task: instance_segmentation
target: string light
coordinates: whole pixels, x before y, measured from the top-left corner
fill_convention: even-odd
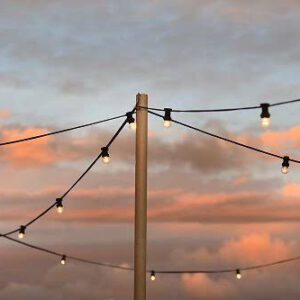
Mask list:
[[[270,118],[271,116],[268,109],[271,105],[267,103],[263,103],[259,106],[262,108],[261,119],[262,117],[262,126],[266,127],[270,125]],[[186,271],[186,273],[221,273],[236,272],[236,279],[241,279],[242,275],[240,269],[223,270],[203,271]],[[295,260],[299,260],[300,257],[296,257],[272,263],[250,267],[241,270],[247,270],[263,268]],[[118,134],[119,131],[123,128],[123,124],[117,133],[107,147],[100,148],[102,151],[99,157],[101,156],[104,163],[108,163],[110,161],[109,150],[109,146],[114,139]],[[212,134],[208,134],[217,137],[229,142],[260,152],[279,158],[282,158],[275,154],[269,153],[265,151],[249,146],[238,143],[225,138],[219,137]],[[171,115],[172,109],[168,108],[164,108],[165,116],[163,117],[164,121],[164,126],[169,128],[172,124],[172,120]],[[292,159],[291,160],[288,156],[284,156],[282,166],[282,173],[288,173],[289,163],[290,160],[297,163],[299,162]],[[133,118],[132,113],[126,113],[127,118],[126,120],[129,124],[130,128],[135,129],[136,127],[135,119]],[[156,271],[158,272],[151,271],[150,279],[153,281],[156,279],[155,276],[156,273],[174,273],[172,274],[185,273],[180,271]],[[61,214],[63,211],[63,206],[62,204],[63,198],[56,198],[56,203],[57,211]],[[25,235],[26,226],[22,225],[19,229],[19,232],[18,236],[21,240]],[[15,240],[16,241],[26,246],[41,250],[41,248],[34,246],[30,246],[30,244]],[[76,258],[68,257],[82,262],[92,263],[96,263],[84,259]],[[61,263],[63,266],[66,262],[66,255],[62,255],[61,258]],[[56,255],[61,255],[59,254],[54,252],[46,249],[41,251]],[[30,224],[41,216],[46,213],[42,213],[40,216],[27,224],[26,225]],[[109,265],[105,265],[114,268],[119,268],[119,266]],[[14,240],[2,234],[0,236]],[[179,124],[184,125],[184,124],[177,121],[173,121]],[[89,167],[87,171],[91,168],[96,161]],[[126,270],[133,270],[130,268],[126,268]],[[13,232],[16,233],[18,229]],[[79,178],[81,181],[82,176]],[[190,126],[190,128],[195,129]],[[73,184],[72,188],[75,186]],[[52,207],[56,204],[54,203]],[[130,126],[132,123],[132,127]]]
[[[88,173],[102,156],[102,152],[97,155],[97,156],[87,168],[79,177],[65,192],[59,199],[64,199],[77,185]],[[31,225],[44,216],[53,208],[58,205],[56,201],[55,202],[31,220],[30,221],[26,223],[24,227],[27,227]],[[126,125],[127,124],[127,120],[128,119],[124,120],[119,128],[116,132],[111,138],[107,144],[106,149],[107,150],[103,152],[108,152],[108,148],[116,139],[122,131]],[[3,234],[0,234],[0,236],[4,236],[8,239],[8,236],[13,234],[17,232],[19,232],[19,228],[15,229]],[[135,108],[132,110],[132,114],[134,112]],[[22,237],[25,235],[21,235]]]
[[[62,255],[61,260],[61,264],[64,265],[66,264],[66,255]]]
[[[101,148],[102,154],[102,159],[103,163],[107,164],[111,162],[110,161],[109,148],[107,147],[103,147]]]
[[[242,277],[242,275],[239,269],[237,269],[236,272],[236,277],[239,281]]]
[[[19,230],[18,237],[19,239],[23,239],[25,237],[25,233],[26,227],[23,225],[21,225]]]
[[[127,120],[127,121],[129,125],[130,129],[135,130],[136,130],[136,126],[137,128],[135,120],[133,116],[133,113],[132,112],[128,112],[127,114],[126,112]]]
[[[172,124],[172,120],[171,115],[172,109],[168,108],[164,108],[165,114],[163,120],[164,118],[164,127],[169,128],[170,128]]]
[[[63,199],[61,198],[57,198],[56,201],[57,212],[60,214],[62,214],[64,210],[63,203],[62,204]]]
[[[261,105],[256,105],[254,106],[237,107],[227,108],[206,109],[172,109],[172,112],[179,113],[205,113],[226,112],[243,111],[250,110],[261,109]],[[300,102],[300,99],[295,99],[293,100],[285,101],[269,104],[269,107],[273,107],[278,106],[290,104]],[[148,107],[138,106],[137,108],[149,109],[150,110],[155,111],[159,111],[163,112],[165,110],[162,108],[152,107]]]
[[[261,106],[262,110],[260,117],[261,117],[261,123],[262,127],[266,128],[270,126],[271,122],[271,118],[270,118],[271,116],[269,112],[269,110],[270,104],[268,103],[263,103],[259,106]]]
[[[153,281],[155,281],[156,277],[155,275],[155,271],[151,271],[150,279]]]
[[[289,170],[288,171],[290,158],[288,156],[284,156],[283,159],[281,171],[283,174],[287,174]]]
[[[87,127],[96,125],[114,120],[120,119],[121,118],[125,116],[126,115],[121,115],[119,116],[118,116],[102,120],[90,123],[84,124],[77,126],[60,130],[47,133],[20,139],[3,142],[0,143],[0,147],[14,144],[19,143],[31,141],[37,139],[44,138],[49,136],[63,133],[76,130]]]
[[[173,119],[172,118],[172,122],[182,126],[193,130],[209,136],[235,145],[249,150],[264,154],[278,159],[282,159],[282,156],[278,154],[274,153],[255,147],[227,138],[207,131],[201,129],[190,125],[186,123]],[[149,113],[158,117],[163,118],[165,117],[152,111],[149,108],[148,113]],[[290,158],[289,161],[299,164],[300,164],[300,160],[298,160]]]

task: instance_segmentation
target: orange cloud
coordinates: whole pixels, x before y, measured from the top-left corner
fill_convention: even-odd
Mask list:
[[[204,246],[195,250],[186,249],[182,250],[178,249],[172,252],[174,263],[181,262],[179,267],[177,263],[177,267],[181,268],[185,265],[192,269],[202,269],[207,270],[227,268],[240,268],[279,260],[296,255],[296,247],[291,243],[287,243],[280,239],[276,238],[275,239],[266,234],[249,234],[233,240],[226,242],[214,251],[210,250]],[[205,274],[196,274],[192,275],[186,274],[182,276],[182,283],[187,293],[191,299],[210,299],[215,300],[222,299],[239,299],[242,290],[251,289],[253,285],[261,284],[263,286],[269,285],[270,277],[274,276],[273,280],[280,280],[275,276],[280,273],[281,269],[274,267],[274,271],[270,273],[270,269],[266,270],[265,269],[248,271],[243,274],[244,279],[239,282],[234,278],[234,274],[225,274],[213,276]]]
[[[284,197],[296,197],[300,198],[300,185],[295,183],[292,183],[285,185],[282,191]]]
[[[267,131],[261,135],[261,138],[262,142],[270,147],[280,150],[285,149],[294,149],[299,148],[300,144],[300,126],[296,126],[289,129],[285,131],[273,131],[271,130]]]
[[[1,149],[0,160],[11,164],[16,167],[26,167],[34,165],[38,165],[38,166],[51,164],[57,160],[57,156],[55,152],[50,148],[49,144],[52,139],[50,136],[45,138],[36,140],[32,142],[28,142],[20,144],[3,147]],[[23,130],[17,129],[2,129],[1,133],[2,135],[2,140],[7,141],[23,138],[25,137],[43,134],[47,132],[45,129],[33,128],[27,128]]]
[[[190,222],[213,223],[243,223],[285,221],[294,221],[300,218],[300,202],[290,196],[296,193],[293,189],[299,190],[299,186],[292,186],[292,192],[290,192],[291,187],[287,186],[271,195],[267,192],[254,192],[248,191],[240,192],[203,194],[199,193],[186,193],[180,189],[156,190],[149,192],[148,211],[149,221],[160,222]],[[108,186],[100,188],[78,189],[72,194],[70,200],[66,199],[65,204],[68,208],[64,214],[58,218],[68,220],[106,222],[111,221],[132,222],[134,212],[134,187],[122,187]],[[5,210],[6,217],[23,220],[32,218],[42,209],[48,206],[61,191],[49,188],[38,193],[2,192],[2,210]],[[8,203],[18,205],[18,211],[10,212]],[[57,218],[56,214],[49,214],[48,218]],[[23,213],[26,206],[26,215]],[[288,193],[289,197],[283,196]]]
[[[189,297],[189,299],[217,300],[232,299],[236,297],[236,291],[233,284],[228,281],[229,280],[224,279],[214,280],[204,274],[186,274],[182,276],[182,281],[187,294]]]
[[[1,111],[0,112],[0,119],[6,119],[10,117],[11,115],[12,114],[8,111],[3,110]]]

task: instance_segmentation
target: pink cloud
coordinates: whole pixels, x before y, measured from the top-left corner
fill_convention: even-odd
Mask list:
[[[278,150],[287,149],[295,149],[299,148],[300,144],[300,126],[296,126],[284,131],[273,131],[271,130],[267,131],[261,135],[261,139],[264,144],[268,145],[268,146]]]
[[[11,114],[10,111],[2,110],[0,110],[0,119],[6,119],[10,118]]]
[[[289,183],[283,187],[282,193],[285,198],[296,198],[300,199],[300,185],[295,183]]]
[[[283,259],[295,255],[296,248],[292,243],[287,243],[280,239],[272,239],[268,234],[252,234],[243,236],[239,239],[228,241],[215,251],[211,251],[204,246],[193,251],[183,250],[176,251],[172,253],[174,261],[176,256],[177,261],[181,261],[182,265],[186,265],[197,269],[209,269],[236,268],[270,262]],[[236,281],[234,273],[211,276],[207,274],[183,275],[182,280],[185,290],[191,299],[210,299],[215,300],[222,299],[239,299],[241,292],[252,288],[252,286],[258,284],[262,286],[268,287],[273,280],[279,280],[276,274],[280,274],[280,269],[274,267],[273,272],[271,269],[263,270],[242,272],[243,278],[241,281]],[[267,288],[264,296],[269,297],[274,293],[272,289]],[[254,291],[255,295],[261,295],[261,289]]]
[[[204,274],[196,274],[192,275],[186,274],[182,276],[183,285],[189,298],[190,299],[217,300],[232,299],[236,298],[237,291],[235,291],[234,287],[228,280],[224,279],[214,280],[210,278]]]
[[[49,142],[53,139],[50,136],[45,138],[41,139],[31,142],[14,145],[3,147],[1,150],[1,154],[0,159],[5,162],[11,164],[16,167],[27,167],[33,165],[37,165],[39,166],[52,164],[57,158],[56,154],[53,152],[49,146]],[[2,129],[1,133],[3,141],[8,141],[23,138],[25,137],[43,134],[47,132],[45,129],[31,128],[27,128],[23,130],[15,129]]]

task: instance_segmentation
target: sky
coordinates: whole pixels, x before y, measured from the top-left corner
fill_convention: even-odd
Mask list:
[[[124,114],[134,106],[137,93],[148,93],[150,107],[186,109],[204,109],[259,105],[262,101],[271,103],[299,98],[300,43],[299,39],[300,17],[300,3],[296,0],[233,1],[181,0],[124,1],[84,0],[41,1],[35,0],[0,0],[0,141],[8,141]],[[281,161],[212,138],[174,124],[167,130],[160,119],[149,115],[148,269],[168,270],[235,268],[265,263],[300,255],[300,195],[299,166],[291,163],[289,175],[280,174]],[[65,200],[63,216],[52,211],[28,229],[25,241],[64,253],[94,260],[127,266],[133,266],[134,214],[134,163],[135,135],[127,126],[110,148],[112,162],[108,166],[98,162],[92,170]],[[7,232],[33,218],[64,192],[93,160],[121,124],[120,119],[108,123],[30,142],[2,147],[0,151],[0,232]],[[1,240],[0,300],[21,299],[130,300],[133,294],[133,273],[120,270],[113,270],[69,261],[62,267],[57,258],[21,246],[6,240]],[[300,265],[295,263],[243,273],[242,280],[236,281],[234,274],[208,275],[158,275],[155,282],[147,281],[147,299],[223,300],[250,299],[294,300],[300,297],[299,277]],[[268,129],[260,128],[260,110],[207,114],[174,114],[174,118],[210,132],[275,153],[299,159],[300,133],[298,103],[289,105],[271,108],[272,126]]]

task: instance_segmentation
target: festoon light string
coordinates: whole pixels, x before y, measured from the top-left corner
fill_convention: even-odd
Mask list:
[[[136,124],[133,115],[136,108],[131,111],[123,115],[104,120],[86,124],[45,134],[12,141],[4,142],[0,143],[1,146],[30,141],[36,139],[73,130],[98,124],[126,116],[126,120],[122,123],[120,127],[110,140],[107,145],[101,148],[101,152],[83,173],[61,197],[57,198],[55,202],[32,220],[12,231],[0,235],[1,237],[29,248],[60,257],[60,261],[62,265],[66,264],[67,259],[89,264],[129,271],[133,271],[133,267],[127,267],[90,260],[61,253],[45,248],[41,247],[10,237],[10,235],[17,232],[20,239],[24,238],[26,228],[48,213],[56,205],[58,213],[63,213],[63,200],[75,187],[93,167],[101,157],[104,163],[110,163],[109,148],[121,132],[128,122],[131,129],[136,129]],[[267,155],[271,156],[275,158],[282,159],[282,173],[287,174],[290,162],[300,163],[299,160],[293,159],[288,156],[283,156],[232,140],[195,127],[172,118],[171,113],[174,112],[225,112],[243,110],[262,109],[261,116],[262,122],[262,126],[266,127],[270,125],[270,116],[269,107],[294,103],[300,101],[300,99],[295,100],[280,102],[272,104],[264,103],[258,106],[252,106],[235,108],[202,110],[179,110],[168,108],[161,109],[157,108],[148,108],[144,107],[149,113],[158,117],[163,118],[165,127],[170,127],[173,122],[182,126],[238,146]],[[242,279],[242,272],[270,267],[300,260],[300,256],[293,257],[268,263],[239,268],[220,269],[208,270],[147,270],[153,282],[156,278],[156,274],[211,274],[234,273],[237,279]],[[164,116],[154,112],[155,111],[164,111]]]
[[[119,135],[127,123],[133,128],[132,124],[136,122],[133,117],[133,113],[135,112],[135,108],[130,112],[122,116],[127,118],[124,120],[119,128],[109,141],[106,146],[101,148],[101,151],[94,160],[88,167],[79,177],[60,197],[56,199],[54,203],[47,208],[34,218],[23,225],[13,230],[0,235],[3,236],[8,236],[18,232],[18,237],[22,240],[25,236],[25,232],[27,228],[45,215],[55,207],[57,207],[57,212],[62,214],[63,210],[63,200],[87,174],[90,171],[100,158],[102,158],[103,162],[106,163],[108,162],[109,154],[109,148]],[[106,120],[112,120],[116,118],[111,118]]]

